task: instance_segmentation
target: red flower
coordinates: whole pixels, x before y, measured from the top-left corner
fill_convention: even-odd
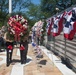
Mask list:
[[[14,49],[13,48],[10,44],[7,48],[10,50]]]
[[[20,48],[20,50],[25,50],[25,47],[22,45]]]

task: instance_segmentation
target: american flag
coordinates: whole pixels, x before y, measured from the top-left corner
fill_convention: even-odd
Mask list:
[[[69,40],[72,40],[74,37],[76,28],[75,24],[76,26],[76,21],[75,23],[72,19],[72,12],[69,12],[67,18],[66,19],[67,21],[63,29],[64,33],[64,37]]]
[[[63,25],[64,17],[68,16],[67,15],[67,12],[65,10],[64,12],[56,17],[55,16],[54,23],[52,33],[52,34],[54,37],[60,35],[61,31],[62,32],[64,24]]]
[[[51,18],[47,19],[49,20],[46,20],[47,24],[46,27],[46,31],[48,34],[49,25],[50,27]]]
[[[54,17],[50,18],[47,20],[47,24],[46,29],[48,35],[50,35],[52,30],[53,22],[54,18],[52,18]]]
[[[52,34],[54,37],[58,35],[59,35],[59,27],[60,29],[59,24],[60,16],[59,14],[56,18],[55,16],[54,23],[52,33]]]

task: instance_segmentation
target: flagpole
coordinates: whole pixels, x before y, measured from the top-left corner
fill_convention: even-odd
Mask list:
[[[65,55],[64,59],[66,59],[66,37],[65,40],[65,51],[64,55]]]
[[[12,12],[12,0],[9,0],[9,14],[13,13]]]
[[[55,45],[55,37],[53,37],[54,41],[54,51],[56,54]]]

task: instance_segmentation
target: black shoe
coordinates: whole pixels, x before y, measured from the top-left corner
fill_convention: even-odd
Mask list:
[[[24,60],[23,63],[26,64],[26,60]]]
[[[25,64],[23,62],[20,64]]]
[[[38,55],[35,57],[39,58],[43,58],[43,55]]]
[[[12,63],[12,60],[10,60],[10,63]]]
[[[23,62],[20,63],[23,64]]]
[[[10,64],[5,65],[8,67],[9,65]]]

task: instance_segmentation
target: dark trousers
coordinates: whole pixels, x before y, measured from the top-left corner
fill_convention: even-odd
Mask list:
[[[28,48],[28,42],[26,40],[25,42],[21,42],[21,43],[25,48],[25,50],[20,50],[21,62],[22,63],[26,63],[27,56]]]
[[[21,64],[26,63],[27,55],[27,50],[20,50],[20,52]]]
[[[28,60],[27,59],[27,50],[24,50],[24,61]]]
[[[24,55],[24,50],[20,50],[20,53],[21,63],[22,65],[24,61],[24,57],[23,53]]]
[[[7,50],[7,59],[6,57],[7,66],[9,66],[12,61],[12,55],[13,51],[12,49],[10,53],[8,49]]]
[[[6,54],[7,52],[6,56],[7,54],[6,61],[6,65],[9,66],[12,61],[12,56],[13,50],[12,48],[11,53],[8,48],[8,47],[10,44],[13,48],[13,42],[9,42],[7,40],[5,44],[6,46]]]
[[[0,37],[0,50],[1,52],[1,48],[4,47],[5,42],[3,38],[4,37]]]

